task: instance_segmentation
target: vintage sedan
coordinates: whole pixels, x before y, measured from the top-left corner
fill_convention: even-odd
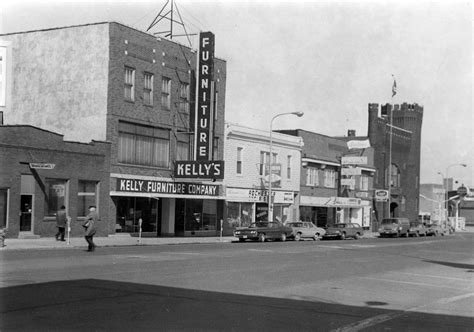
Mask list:
[[[426,224],[427,234],[427,236],[443,236],[449,234],[449,228],[444,225],[441,225],[437,223],[428,223],[430,224]]]
[[[339,223],[330,226],[326,228],[326,232],[322,238],[325,239],[339,239],[344,240],[342,239],[350,238],[359,239],[364,233],[363,228],[359,224],[353,223]]]
[[[292,222],[285,224],[292,228],[292,233],[290,237],[297,241],[298,241],[304,238],[310,238],[314,240],[319,240],[326,232],[324,229],[316,226],[311,222],[304,222],[301,221],[297,222]]]
[[[419,237],[420,236],[426,236],[427,234],[427,229],[423,223],[419,221],[411,221],[410,223],[410,227],[408,231],[408,235],[411,236]]]
[[[282,241],[286,241],[287,237],[291,235],[293,230],[289,227],[284,225],[277,221],[271,222],[263,221],[261,222],[257,222],[252,224],[248,227],[241,227],[237,228],[234,232],[234,236],[238,238],[242,242],[246,240],[257,240],[264,243],[267,239],[277,239]]]

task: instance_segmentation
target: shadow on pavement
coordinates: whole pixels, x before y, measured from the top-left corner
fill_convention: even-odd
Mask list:
[[[437,331],[471,331],[474,324],[473,318],[387,310],[372,307],[369,294],[366,308],[329,303],[233,294],[93,279],[52,282],[0,288],[0,331],[141,331],[148,330],[161,331],[165,330],[206,331],[262,331],[266,330],[303,331],[329,331],[344,327],[341,331],[356,329],[358,321],[379,317],[378,324],[364,326],[366,331],[378,331],[382,329],[396,330]]]
[[[425,262],[442,265],[445,266],[462,269],[474,270],[474,265],[472,264],[457,263],[451,262],[436,261],[430,260],[422,260]]]

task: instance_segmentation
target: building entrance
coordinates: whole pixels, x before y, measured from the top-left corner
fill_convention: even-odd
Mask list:
[[[160,201],[156,198],[128,197],[118,197],[116,201],[117,216],[116,227],[116,232],[129,233],[139,233],[140,229],[140,219],[142,222],[142,236],[159,236],[161,227],[160,228],[159,206]]]
[[[32,207],[33,195],[28,194],[25,194],[21,195],[21,201],[20,222],[20,232],[31,232],[32,230],[32,216],[33,212]]]

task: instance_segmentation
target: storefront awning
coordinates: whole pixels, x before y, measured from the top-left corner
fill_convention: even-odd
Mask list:
[[[346,197],[322,197],[304,196],[300,196],[300,206],[330,207],[351,208],[361,208],[370,206],[370,201],[361,200],[360,198]]]
[[[223,196],[214,196],[194,195],[166,194],[150,193],[130,192],[114,191],[110,191],[110,196],[131,197],[135,197],[154,198],[158,199],[163,198],[172,198],[195,199],[203,199],[222,200],[227,199]]]

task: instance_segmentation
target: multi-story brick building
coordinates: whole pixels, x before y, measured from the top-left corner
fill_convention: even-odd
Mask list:
[[[423,113],[423,107],[417,104],[410,104],[394,105],[386,104],[379,108],[378,104],[371,103],[368,108],[368,135],[371,145],[375,149],[374,160],[377,173],[374,185],[374,189],[390,189],[391,197],[389,202],[376,202],[375,206],[378,219],[390,216],[407,217],[411,220],[417,220],[419,209],[420,179],[420,161],[421,133]],[[392,124],[390,128],[390,117]]]
[[[349,150],[347,141],[355,139],[355,132],[351,132],[350,136],[342,138],[336,138],[300,129],[294,130],[281,130],[280,132],[296,136],[302,137],[304,144],[302,155],[300,188],[299,205],[299,212],[301,220],[310,221],[320,227],[335,223],[350,222],[357,223],[366,228],[370,228],[372,216],[373,179],[375,174],[375,169],[373,165],[373,148],[369,147],[363,149]],[[367,162],[352,168],[359,173],[352,175],[343,175],[343,171],[342,158],[350,156],[362,156]],[[342,178],[347,179],[347,184],[342,183]]]
[[[226,163],[225,167],[226,203],[226,221],[224,225],[225,234],[231,234],[234,227],[247,226],[254,221],[267,220],[268,216],[269,175],[270,141],[270,136],[268,132],[228,123],[226,127],[225,158]],[[272,178],[273,214],[274,219],[284,222],[298,220],[298,196],[300,188],[300,177],[301,151],[303,142],[301,138],[274,132],[272,136],[272,164],[274,176]]]
[[[94,24],[0,35],[0,51],[2,55],[2,90],[0,106],[6,124],[28,124],[64,134],[65,139],[87,142],[91,140],[105,140],[111,143],[110,177],[107,186],[111,200],[106,214],[118,232],[137,233],[141,223],[143,234],[150,236],[196,234],[204,235],[215,234],[217,222],[223,217],[223,189],[220,181],[192,179],[185,182],[175,179],[173,169],[176,160],[193,160],[193,143],[197,55],[196,51],[175,42],[157,37],[114,22]],[[212,157],[217,160],[223,157],[224,117],[226,73],[226,61],[213,57],[215,92],[213,96]]]
[[[107,222],[108,216],[109,190],[110,142],[93,141],[87,144],[62,140],[64,136],[31,126],[0,126],[0,228],[8,228],[7,237],[27,237],[52,236],[57,232],[55,215],[60,206],[64,205],[68,214],[71,218],[71,236],[82,236],[85,230],[81,227],[90,205],[97,206],[103,222],[98,223],[98,235],[105,235],[114,232],[114,223]]]

